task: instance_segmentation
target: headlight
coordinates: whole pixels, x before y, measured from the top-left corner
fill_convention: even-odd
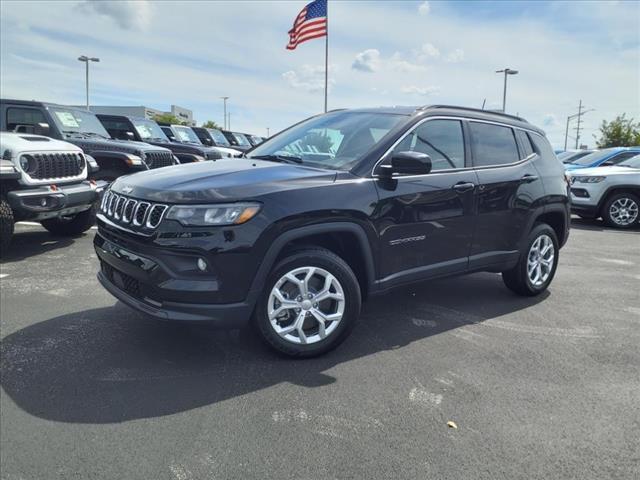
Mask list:
[[[37,163],[35,159],[30,155],[22,155],[19,160],[21,168],[25,173],[30,174],[34,173],[37,169]]]
[[[143,159],[139,156],[131,154],[127,154],[127,159],[126,161],[129,165],[134,166],[143,165]]]
[[[181,163],[177,156],[173,155],[172,156],[174,165],[175,163],[176,165]]]
[[[599,183],[605,180],[607,176],[577,176],[575,177],[574,178],[574,182],[581,183]]]
[[[200,162],[201,161],[206,161],[206,159],[205,157],[200,155],[196,155],[194,154],[193,156],[195,160],[196,161]]]
[[[235,204],[203,205],[177,205],[171,207],[166,217],[168,219],[176,220],[185,226],[238,225],[246,222],[255,216],[260,211],[260,205],[255,203],[239,203]]]
[[[98,164],[96,161],[92,156],[84,154],[87,162],[92,169],[99,169]]]

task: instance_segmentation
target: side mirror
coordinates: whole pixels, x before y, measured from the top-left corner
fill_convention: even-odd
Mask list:
[[[38,123],[34,125],[34,133],[37,135],[45,136],[49,136],[50,134],[50,127],[48,123]]]
[[[125,134],[127,140],[135,140],[135,136],[133,132],[129,131],[128,130]]]
[[[432,166],[432,162],[430,156],[421,152],[407,151],[392,153],[391,161],[387,164],[381,165],[379,171],[381,176],[387,177],[391,177],[394,173],[406,175],[422,175],[430,173]]]

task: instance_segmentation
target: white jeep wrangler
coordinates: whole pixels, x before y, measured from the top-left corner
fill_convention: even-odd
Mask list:
[[[88,173],[97,171],[97,163],[78,147],[72,144],[42,136],[29,134],[0,132],[0,253],[9,246],[16,221],[29,220],[40,222],[51,233],[61,235],[76,235],[89,229],[95,221],[95,205],[100,193],[106,184],[88,180]]]

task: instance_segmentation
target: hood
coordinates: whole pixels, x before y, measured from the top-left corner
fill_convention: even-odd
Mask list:
[[[78,146],[88,154],[90,154],[94,151],[117,151],[139,155],[140,152],[148,153],[151,152],[157,152],[170,153],[169,149],[142,142],[126,140],[120,140],[96,138],[85,139],[79,138],[71,138],[67,140]]]
[[[640,169],[626,167],[612,166],[605,166],[603,167],[599,167],[581,168],[571,175],[580,176],[600,176],[619,175],[640,174]]]
[[[239,150],[232,148],[227,147],[215,146],[216,147],[211,147],[223,155],[223,157],[228,156],[234,157],[239,156],[242,152]]]
[[[69,142],[57,140],[47,137],[29,134],[2,132],[0,135],[0,157],[5,150],[10,150],[14,153],[22,153],[31,151],[72,152],[76,152],[81,153],[82,151],[79,147]]]
[[[202,155],[204,153],[204,149],[199,146],[185,143],[171,141],[167,142],[151,141],[150,144],[164,148],[168,149],[175,153],[189,153],[198,155]]]
[[[155,202],[178,203],[216,203],[255,199],[274,192],[331,183],[335,180],[337,172],[309,167],[257,160],[233,158],[209,162],[192,163],[146,171],[119,178],[111,187],[113,191],[136,198]]]

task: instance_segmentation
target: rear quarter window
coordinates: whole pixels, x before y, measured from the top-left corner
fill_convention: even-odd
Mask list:
[[[518,162],[520,157],[513,129],[509,127],[487,123],[473,122],[469,123],[471,135],[471,143],[473,154],[474,166],[478,167],[507,165]]]

